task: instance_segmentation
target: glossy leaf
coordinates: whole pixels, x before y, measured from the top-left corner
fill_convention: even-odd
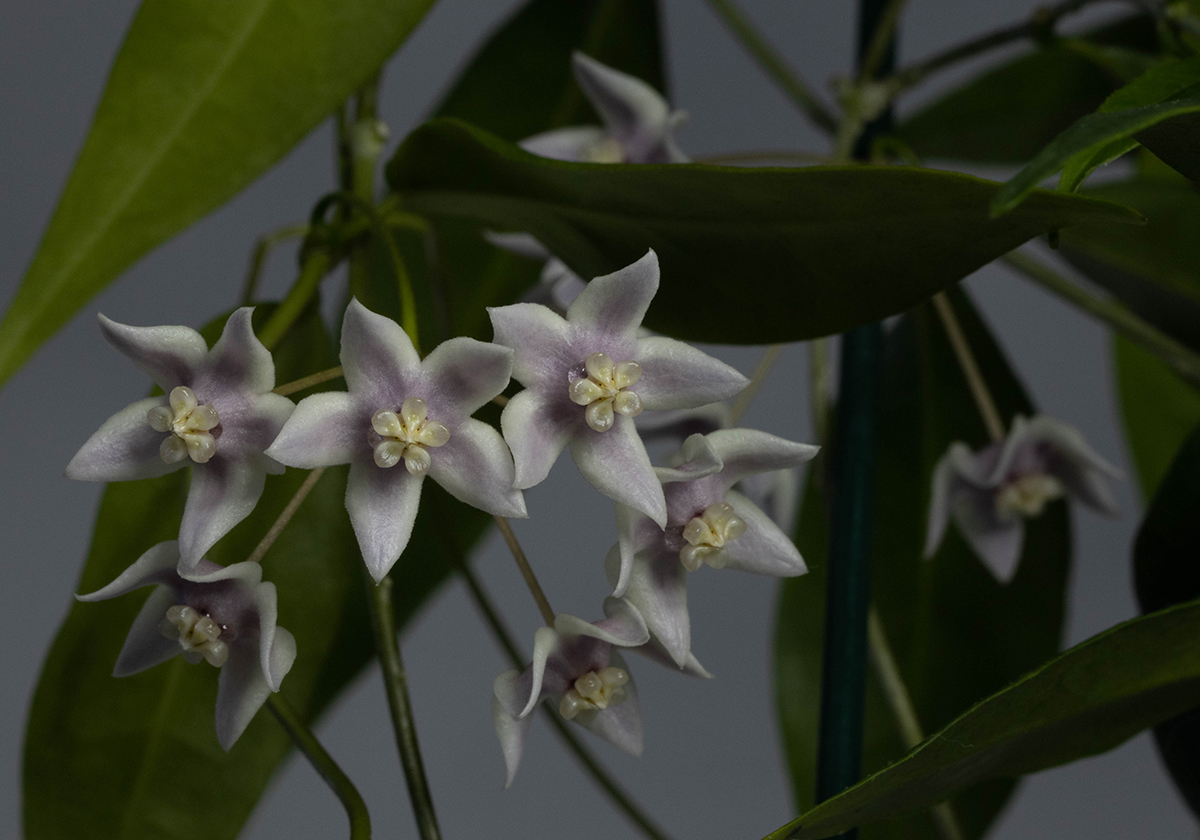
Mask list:
[[[907,314],[888,335],[880,406],[879,445],[872,597],[922,725],[927,733],[945,724],[970,705],[1056,654],[1061,634],[1070,549],[1069,524],[1065,504],[1059,503],[1028,525],[1025,551],[1015,577],[1008,585],[1000,584],[974,555],[953,525],[933,559],[922,559],[932,468],[953,440],[962,439],[977,447],[987,442],[986,433],[940,322],[927,304]],[[819,489],[811,484],[805,496],[797,534],[810,574],[782,583],[775,652],[777,703],[797,808],[802,812],[814,805],[827,536]],[[964,294],[952,295],[958,316],[1005,419],[1034,410],[991,335]],[[906,753],[874,672],[869,672],[864,771],[875,772]],[[994,780],[956,796],[952,807],[967,837],[981,837],[1013,791],[1012,780]],[[941,837],[926,811],[864,828],[863,840]]]
[[[1144,213],[1149,221],[1145,226],[1114,226],[1102,232],[1079,227],[1063,230],[1060,236],[1061,252],[1070,262],[1161,331],[1200,351],[1200,238],[1194,234],[1200,225],[1200,198],[1188,182],[1177,176],[1170,180],[1144,178],[1086,188],[1085,194],[1131,206]]]
[[[922,157],[999,164],[1021,164],[1027,162],[1074,121],[1096,110],[1125,77],[1085,53],[1085,45],[1128,49],[1136,56],[1158,51],[1154,20],[1143,14],[1122,19],[1070,41],[1057,41],[988,70],[903,121],[896,132]]]
[[[768,836],[772,840],[831,837],[853,827],[931,806],[984,779],[1031,773],[1109,750],[1146,728],[1200,704],[1200,603],[1195,601],[1123,623],[1076,646],[973,707],[898,761]]]
[[[291,744],[269,713],[262,710],[228,754],[217,743],[213,724],[217,672],[205,664],[188,666],[180,657],[123,680],[110,675],[128,628],[144,600],[145,591],[109,601],[73,605],[51,649],[35,693],[25,739],[24,814],[27,840],[63,840],[82,837],[143,838],[235,838]],[[373,650],[365,602],[362,562],[344,508],[345,468],[334,468],[322,477],[263,561],[265,577],[278,586],[280,624],[294,633],[300,654],[283,684],[283,694],[308,720],[317,717],[366,664]],[[112,484],[106,491],[78,591],[93,591],[108,582],[150,546],[176,536],[186,487],[185,471],[150,481]],[[427,491],[409,551],[395,569],[398,623],[403,625],[454,567],[490,520],[431,487]],[[209,557],[224,564],[245,559],[294,494],[306,473],[292,470],[270,478],[256,511],[216,546]],[[280,378],[292,378],[331,366],[334,357],[315,306],[275,351]],[[455,530],[440,526],[446,517],[454,517]]]
[[[7,379],[38,347],[92,297],[141,256],[231,198],[284,155],[362,83],[389,57],[419,22],[434,0],[313,0],[300,6],[280,0],[150,0],[140,7],[115,62],[89,134],[39,248],[0,326],[0,383]]]
[[[1037,234],[1068,224],[1134,222],[1136,214],[1111,204],[1041,191],[1016,215],[989,221],[986,208],[995,184],[958,173],[899,167],[738,168],[691,164],[662,165],[575,164],[541,159],[471,126],[451,120],[435,120],[412,133],[388,165],[389,183],[411,210],[476,219],[499,229],[530,231],[584,278],[598,276],[629,264],[653,247],[662,263],[663,281],[645,322],[653,329],[685,339],[752,344],[797,340],[837,332],[906,309]]]
[[[1184,442],[1200,420],[1200,393],[1179,378],[1161,359],[1126,339],[1114,336],[1114,356],[1120,409],[1130,454],[1139,480],[1142,498],[1148,501],[1155,498],[1159,486]]]

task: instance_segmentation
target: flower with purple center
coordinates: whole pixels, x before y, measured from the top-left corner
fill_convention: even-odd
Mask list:
[[[551,130],[522,140],[519,145],[527,151],[540,156],[568,161],[598,163],[685,163],[689,158],[677,147],[673,134],[687,121],[686,111],[672,111],[663,97],[646,82],[607,66],[577,51],[572,58],[574,74],[581,88],[602,119],[604,126],[580,126]]]
[[[632,649],[664,664],[670,661],[651,638],[639,612],[624,599],[609,597],[604,602],[605,619],[592,623],[567,614],[557,614],[553,628],[543,627],[536,631],[532,663],[523,671],[509,670],[496,677],[492,705],[493,723],[501,743],[507,769],[506,788],[511,784],[522,756],[534,709],[544,698],[558,697],[558,713],[632,755],[642,754],[643,726],[636,688],[623,658],[615,648]],[[693,676],[711,677],[694,658],[689,657],[683,670]]]
[[[650,632],[681,668],[686,664],[690,649],[690,621],[686,601],[688,573],[706,565],[780,577],[801,575],[808,570],[791,539],[749,499],[729,488],[746,477],[797,466],[815,456],[818,447],[788,441],[757,430],[729,429],[689,437],[684,443],[683,460],[677,467],[656,469],[665,493],[668,520],[665,529],[627,506],[617,505],[618,542],[606,557],[606,572],[617,596],[625,598],[639,610]]]
[[[568,446],[579,469],[600,492],[665,524],[666,510],[663,492],[632,419],[643,411],[695,407],[730,397],[744,388],[749,381],[735,369],[680,341],[658,336],[638,338],[639,325],[658,287],[659,269],[656,254],[651,250],[641,260],[614,273],[592,280],[570,306],[565,319],[542,305],[524,303],[489,309],[497,343],[514,349],[513,377],[527,388],[511,398],[502,415],[502,429],[516,461],[516,488],[527,489],[542,481],[563,449]]]
[[[1115,516],[1119,511],[1106,479],[1121,477],[1121,472],[1091,449],[1077,429],[1045,415],[1029,419],[1017,415],[1007,438],[973,453],[962,441],[953,443],[934,469],[925,556],[932,557],[941,542],[951,515],[970,546],[999,581],[1008,582],[1015,573],[1023,546],[1024,518],[1039,516],[1050,501],[1069,495],[1108,516]]]
[[[282,465],[263,454],[296,407],[291,400],[274,393],[275,371],[271,354],[254,335],[251,320],[253,309],[245,306],[230,315],[219,340],[210,351],[199,332],[184,326],[132,327],[98,316],[104,337],[153,379],[166,395],[139,400],[111,417],[82,447],[65,470],[68,478],[101,481],[117,481],[156,477],[191,464],[193,473],[179,534],[181,574],[189,575],[203,555],[254,508],[264,489],[266,472],[283,473]]]
[[[217,737],[222,747],[228,751],[272,692],[277,691],[296,658],[296,645],[292,634],[277,624],[276,591],[273,584],[261,581],[262,571],[258,563],[244,562],[223,567],[202,558],[186,580],[178,574],[179,554],[177,541],[156,544],[109,584],[96,592],[75,596],[79,601],[92,602],[118,597],[143,586],[156,585],[137,616],[118,657],[113,673],[116,678],[135,674],[181,654],[189,663],[196,664],[203,660],[220,670],[215,717]]]
[[[508,517],[527,516],[521,491],[513,489],[514,471],[512,457],[499,432],[471,415],[501,392],[510,380],[513,352],[507,348],[462,337],[444,342],[422,361],[406,333],[395,322],[352,300],[346,311],[342,325],[341,359],[349,392],[320,393],[304,398],[267,453],[288,466],[308,469],[350,463],[345,503],[366,564],[376,582],[383,579],[406,547],[416,518],[424,478],[426,474],[459,500],[493,514]]]

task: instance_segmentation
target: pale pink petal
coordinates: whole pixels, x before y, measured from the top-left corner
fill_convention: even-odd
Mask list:
[[[1006,584],[1014,576],[1022,553],[1024,533],[1024,521],[1018,517],[1008,521],[1002,521],[996,516],[994,495],[988,491],[965,487],[951,499],[952,511],[961,533],[974,551],[997,580]]]
[[[526,717],[542,698],[547,675],[547,664],[551,655],[557,651],[560,646],[560,636],[550,627],[540,627],[535,633],[534,648],[530,666],[526,670],[529,681],[528,698],[518,717]],[[559,689],[565,690],[565,686],[559,686],[565,681],[562,674],[553,674],[553,684],[548,688],[554,693],[560,693]]]
[[[512,377],[527,387],[541,384],[548,388],[560,383],[565,395],[567,386],[567,370],[583,361],[576,358],[569,339],[569,325],[563,318],[543,305],[530,303],[518,303],[500,307],[488,307],[488,313],[493,326],[495,343],[514,350]]]
[[[526,390],[514,396],[505,407],[500,418],[504,440],[510,448],[514,461],[514,486],[519,489],[527,489],[543,481],[556,460],[569,441],[574,428],[585,425],[577,406],[546,400],[534,391]]]
[[[175,585],[179,580],[176,570],[179,559],[178,543],[174,541],[166,541],[155,545],[142,554],[138,559],[109,584],[94,592],[75,596],[77,600],[85,602],[94,602],[118,597],[141,587],[153,584],[162,584]]]
[[[525,518],[527,514],[523,494],[512,486],[515,476],[512,456],[499,432],[485,423],[469,418],[455,428],[445,446],[430,449],[431,462],[428,475],[456,498],[465,503],[495,515],[513,518]]]
[[[395,321],[370,311],[356,299],[352,299],[345,312],[342,325],[340,356],[344,370],[344,376],[350,392],[370,394],[383,383],[401,383],[419,367],[420,359],[409,337]]]
[[[153,430],[146,418],[150,409],[167,404],[167,398],[161,396],[139,400],[110,417],[85,443],[67,466],[65,476],[72,479],[98,481],[121,481],[157,477],[181,468],[185,463],[166,463],[159,454],[162,441],[167,434]]]
[[[725,549],[727,567],[752,573],[780,577],[797,576],[806,573],[807,568],[796,546],[765,513],[742,495],[734,491],[728,491],[724,500],[733,507],[736,515],[746,523],[746,531],[739,537],[727,543]]]
[[[493,695],[491,706],[493,724],[501,744],[506,770],[505,790],[511,785],[520,762],[532,723],[532,717],[517,718],[510,714],[498,696]],[[510,671],[497,677],[497,685],[503,679],[514,680],[518,672]]]
[[[113,677],[122,677],[135,674],[168,660],[180,652],[180,645],[176,640],[165,637],[159,630],[169,608],[178,602],[175,591],[168,585],[160,585],[152,591],[135,619],[119,655],[113,671]]]
[[[218,453],[205,464],[193,464],[191,484],[180,527],[179,543],[180,549],[179,571],[186,579],[194,572],[200,559],[211,547],[251,513],[261,496],[265,483],[265,471],[258,461],[249,462],[223,457],[218,443]]]
[[[608,497],[641,511],[662,527],[666,526],[667,512],[662,486],[656,477],[645,449],[632,420],[618,415],[614,425],[605,432],[597,432],[585,426],[570,440],[570,448],[573,459],[587,480]]]
[[[661,152],[663,140],[672,127],[669,108],[664,98],[651,86],[642,80],[609,67],[579,52],[573,54],[573,69],[580,86],[601,117],[609,134],[620,142],[626,153],[626,159],[632,163],[664,163],[671,162]]]
[[[184,326],[133,327],[115,322],[100,313],[98,317],[102,334],[108,342],[127,357],[168,394],[172,388],[181,385],[190,386],[207,353],[207,346],[202,336],[195,330]]]
[[[1072,497],[1109,516],[1116,516],[1119,512],[1115,497],[1108,483],[1109,478],[1123,479],[1123,473],[1094,451],[1076,428],[1050,417],[1038,415],[1029,421],[1031,438],[1038,441],[1046,462],[1047,472],[1059,479]]]
[[[228,660],[221,667],[218,682],[215,716],[217,739],[224,750],[229,751],[271,693],[271,689],[264,675],[256,649],[243,645],[230,644]]]
[[[365,564],[376,582],[381,581],[398,559],[408,543],[418,510],[423,478],[411,475],[402,463],[390,468],[380,468],[370,461],[355,460],[350,467],[346,495],[346,505]]]
[[[660,643],[678,668],[686,664],[690,648],[690,619],[687,607],[687,572],[677,553],[660,550],[648,550],[636,554],[632,563],[629,581],[624,598],[637,609],[652,637]],[[620,558],[615,546],[606,559],[606,572],[613,581]]]
[[[424,360],[423,367],[436,391],[428,400],[443,405],[452,406],[464,416],[468,416],[500,394],[509,383],[512,371],[514,351],[508,347],[459,336],[442,343]]]
[[[644,409],[651,410],[692,408],[732,397],[749,385],[749,380],[734,368],[685,343],[660,336],[652,336],[638,340],[636,360],[642,365],[642,378],[631,388],[641,397]]]
[[[600,640],[609,644],[624,647],[635,647],[649,641],[649,633],[645,622],[637,610],[628,602],[621,598],[609,597],[604,600],[604,610],[606,619],[595,622],[588,622],[566,613],[560,613],[555,617],[554,630],[562,636],[586,636]]]
[[[277,597],[275,585],[269,582],[257,584],[253,591],[254,605],[258,615],[260,665],[272,691],[279,691],[283,677],[289,672],[296,655],[295,638],[286,629],[277,626]]]
[[[543,261],[550,259],[552,255],[544,245],[529,233],[521,232],[506,232],[484,231],[483,236],[485,240],[496,247],[514,254],[534,260]]]
[[[584,160],[589,152],[608,138],[608,133],[602,128],[595,126],[579,126],[550,130],[521,140],[518,145],[529,153],[547,158],[575,162]]]
[[[720,456],[711,444],[708,437],[702,434],[692,434],[685,440],[679,454],[678,465],[673,467],[656,467],[655,472],[661,483],[665,484],[684,481],[692,481],[722,472],[725,465]]]
[[[310,469],[348,463],[358,454],[368,451],[369,418],[347,392],[329,392],[312,395],[301,400],[265,454],[280,463],[303,469]]]
[[[568,308],[566,321],[585,332],[609,337],[614,340],[628,340],[634,338],[659,284],[659,263],[655,251],[649,250],[644,256],[634,263],[608,275],[593,279]],[[643,381],[646,375],[645,366],[643,361]],[[573,365],[583,360],[573,360]],[[640,395],[642,389],[635,387]]]
[[[932,557],[940,546],[948,524],[950,512],[950,492],[955,473],[951,454],[947,453],[938,462],[933,470],[931,497],[928,516],[924,552],[926,558]],[[966,449],[965,444],[957,442],[951,445],[951,452],[958,448]]]
[[[738,428],[714,431],[706,438],[722,464],[721,477],[725,486],[729,487],[749,476],[798,466],[814,457],[820,447],[790,441],[758,430]]]
[[[206,358],[193,386],[198,393],[223,390],[260,394],[268,392],[275,387],[275,368],[271,353],[254,334],[252,323],[253,307],[242,307],[231,314],[225,324],[222,335]]]

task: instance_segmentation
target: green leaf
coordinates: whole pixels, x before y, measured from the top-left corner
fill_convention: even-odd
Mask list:
[[[582,276],[591,278],[630,264],[653,247],[663,265],[663,281],[645,323],[653,329],[690,340],[756,344],[796,340],[834,333],[902,311],[1034,236],[1070,224],[1135,221],[1136,214],[1114,205],[1042,191],[1017,214],[998,221],[988,219],[986,209],[996,184],[957,173],[901,167],[738,168],[691,164],[663,165],[574,164],[538,158],[476,128],[451,120],[434,120],[411,134],[387,167],[389,182],[412,211],[472,218],[499,229],[529,231]]]
[[[1007,688],[982,701],[898,761],[769,835],[769,840],[830,837],[857,826],[931,806],[984,779],[1031,773],[1109,750],[1148,727],[1200,704],[1200,603],[1195,601],[1123,623],[1074,647]]]
[[[1200,568],[1195,561],[1197,543],[1200,538],[1200,519],[1195,515],[1200,503],[1200,430],[1200,426],[1187,439],[1154,497],[1140,529],[1134,547],[1134,583],[1142,612],[1149,612],[1200,597]],[[1174,782],[1195,814],[1200,815],[1200,709],[1194,709],[1157,725],[1154,732],[1157,746]]]
[[[382,65],[420,21],[434,0],[311,0],[300,7],[282,0],[149,0],[141,6],[115,62],[89,134],[39,248],[0,326],[0,384],[76,311],[141,256],[234,196],[287,152]]]
[[[1001,164],[1019,164],[1028,161],[1074,121],[1094,111],[1123,79],[1082,53],[1083,44],[1130,49],[1141,55],[1157,51],[1157,37],[1153,20],[1145,14],[1120,20],[1068,42],[1058,41],[989,70],[903,121],[897,132],[921,157]]]
[[[1073,189],[1096,167],[1135,147],[1138,141],[1133,136],[1163,121],[1200,112],[1200,98],[1189,98],[1115,111],[1094,113],[1079,120],[1048,145],[1024,168],[1005,184],[992,201],[991,214],[995,217],[1009,212],[1023,202],[1042,181],[1063,169],[1063,185]]]
[[[164,838],[178,840],[235,838],[289,748],[289,739],[266,711],[260,713],[228,754],[215,741],[214,712],[217,673],[205,664],[190,666],[178,658],[131,677],[116,679],[109,674],[143,597],[133,594],[109,602],[73,605],[47,657],[34,697],[25,740],[24,813],[27,840],[65,840],[77,838]],[[344,508],[346,468],[334,468],[322,477],[264,559],[264,576],[278,586],[279,622],[294,633],[300,654],[283,684],[283,693],[307,720],[317,717],[365,666],[374,649],[365,604],[362,562]],[[152,544],[176,537],[186,488],[185,471],[159,479],[110,485],[104,494],[90,552],[78,588],[86,593],[105,585]],[[402,626],[455,566],[487,525],[488,518],[450,499],[440,488],[428,487],[408,551],[394,570],[397,621]],[[270,478],[255,512],[208,555],[222,564],[245,560],[302,482],[306,473],[292,470]],[[280,378],[293,378],[332,366],[334,357],[315,305],[277,348],[275,356]],[[202,780],[196,784],[180,783],[183,777]]]
[[[934,558],[922,559],[932,468],[955,438],[980,447],[988,437],[939,320],[928,304],[906,315],[887,337],[880,415],[889,419],[880,425],[872,597],[924,730],[942,727],[964,709],[1057,653],[1070,557],[1070,530],[1065,504],[1059,503],[1028,524],[1026,545],[1016,577],[1006,586],[996,581],[952,526]],[[819,715],[827,533],[818,486],[811,485],[805,495],[797,534],[810,574],[782,583],[775,646],[777,703],[797,808],[802,812],[813,806]],[[1004,417],[1033,414],[1032,406],[992,336],[964,294],[956,291],[952,296],[957,315]],[[906,752],[874,671],[869,673],[864,754],[865,772],[876,772]],[[967,837],[981,837],[1013,791],[1012,780],[995,780],[960,794],[952,804]],[[940,837],[927,812],[864,828],[863,839]]]
[[[1114,336],[1114,355],[1120,409],[1130,453],[1139,481],[1142,498],[1148,500],[1155,498],[1159,486],[1184,442],[1200,420],[1200,393],[1183,381],[1159,358],[1130,341],[1119,336]]]
[[[1150,222],[1143,226],[1115,226],[1100,232],[1079,227],[1064,230],[1060,235],[1061,253],[1077,268],[1163,332],[1194,349],[1200,350],[1200,239],[1194,234],[1200,225],[1200,198],[1191,184],[1177,177],[1173,180],[1139,179],[1087,188],[1083,194],[1128,205],[1144,213]]]

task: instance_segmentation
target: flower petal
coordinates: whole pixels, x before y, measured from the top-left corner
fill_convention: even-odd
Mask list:
[[[514,354],[511,348],[492,343],[486,343],[466,337],[457,337],[444,342],[432,351],[422,364],[437,392],[428,399],[461,411],[463,416],[469,416],[504,390],[511,378]]]
[[[125,677],[140,672],[170,659],[182,650],[177,641],[165,637],[159,630],[169,608],[177,603],[176,592],[168,585],[159,585],[149,596],[135,619],[119,655],[113,671],[113,677]],[[177,553],[171,551],[172,556],[177,557]]]
[[[418,510],[423,477],[414,476],[402,465],[385,469],[370,462],[355,460],[350,467],[346,495],[346,506],[367,568],[376,582],[381,581],[398,559],[409,541]]]
[[[128,358],[166,392],[179,385],[191,385],[208,352],[207,344],[198,332],[186,326],[167,326],[137,327],[120,324],[99,313],[98,318],[102,334],[109,343]]]
[[[529,233],[523,232],[500,232],[485,230],[483,234],[484,239],[495,247],[526,258],[541,261],[549,260],[552,256],[550,252],[542,243]]]
[[[88,439],[64,470],[66,477],[78,480],[103,481],[124,481],[162,476],[184,466],[184,462],[166,463],[159,454],[164,434],[151,428],[147,419],[148,412],[153,408],[167,404],[167,397],[161,396],[139,400],[113,415]]]
[[[229,644],[229,657],[220,669],[215,714],[215,722],[218,741],[225,751],[230,750],[271,693],[271,689],[264,675],[256,649],[244,645]]]
[[[655,474],[644,446],[632,420],[618,415],[613,426],[603,433],[585,427],[570,440],[570,448],[573,459],[589,482],[608,497],[645,513],[661,527],[665,527],[667,519],[666,503],[662,487]]]
[[[710,433],[706,438],[722,464],[721,477],[727,488],[749,476],[761,473],[772,472],[797,466],[813,458],[819,452],[819,447],[790,441],[758,430],[737,428],[721,430]]]
[[[272,355],[255,335],[252,324],[253,307],[241,307],[231,314],[225,323],[222,335],[206,358],[203,366],[197,375],[195,387],[201,395],[215,389],[238,391],[242,393],[265,394],[275,387],[275,369]]]
[[[724,464],[721,458],[703,434],[693,434],[684,441],[680,455],[681,459],[677,467],[656,467],[654,471],[662,484],[684,481],[689,481],[709,476],[722,471]]]
[[[256,586],[253,593],[255,608],[258,615],[260,665],[272,691],[279,691],[282,680],[290,669],[295,659],[297,651],[294,636],[284,628],[277,626],[277,597],[275,584],[264,581]]]
[[[356,299],[352,299],[345,311],[342,326],[340,355],[348,388],[353,393],[371,394],[384,383],[392,384],[404,381],[420,364],[420,359],[409,337],[395,321],[370,311]]]
[[[643,748],[643,725],[638,694],[631,672],[629,680],[623,687],[626,693],[626,699],[603,710],[583,711],[574,719],[590,731],[617,747],[635,756],[640,756]],[[612,666],[621,668],[629,673],[628,665],[617,652],[613,651],[609,662]]]
[[[1103,458],[1089,446],[1081,433],[1075,428],[1048,416],[1036,416],[1029,421],[1030,435],[1041,442],[1047,464],[1047,471],[1060,480],[1073,497],[1107,515],[1116,516],[1119,512],[1116,500],[1105,478],[1123,478],[1122,472]]]
[[[527,670],[530,676],[529,692],[526,704],[517,717],[526,718],[543,696],[543,686],[546,680],[546,670],[549,657],[559,648],[560,636],[550,627],[539,627],[535,634],[534,648],[531,663]],[[556,682],[562,682],[562,675],[556,675]],[[551,688],[559,688],[556,684]]]
[[[200,559],[211,547],[251,513],[262,494],[265,483],[265,471],[260,458],[249,462],[226,457],[219,451],[208,463],[193,465],[191,483],[181,523],[179,540],[180,550],[179,572],[186,578],[190,578]]]
[[[530,303],[519,303],[500,307],[489,307],[487,311],[493,326],[495,343],[514,350],[512,377],[525,386],[560,387],[565,395],[567,385],[565,372],[572,366],[583,361],[575,358],[569,340],[569,325],[563,318],[543,305]]]
[[[944,536],[948,523],[950,512],[950,498],[953,483],[956,479],[952,453],[957,449],[967,450],[965,444],[956,442],[951,445],[950,451],[940,459],[935,466],[932,477],[931,497],[928,518],[924,557],[931,558],[936,552]]]
[[[607,66],[578,51],[572,55],[574,74],[584,92],[601,117],[610,135],[619,141],[626,152],[626,159],[632,163],[666,163],[670,161],[661,153],[662,143],[671,126],[669,107],[664,98],[651,86],[640,79]]]
[[[593,279],[568,308],[567,320],[574,327],[618,339],[632,339],[640,326],[648,307],[658,288],[660,275],[658,258],[654,250],[648,250],[644,256],[634,263],[608,275]],[[646,374],[643,362],[643,381]]]
[[[733,507],[736,513],[747,525],[746,531],[739,537],[727,543],[725,550],[728,568],[765,575],[780,577],[798,576],[807,572],[807,568],[796,546],[767,515],[745,497],[734,491],[728,491],[724,500]]]
[[[1002,521],[996,516],[994,493],[959,484],[960,490],[954,494],[951,500],[952,512],[961,532],[971,547],[999,582],[1006,583],[1014,576],[1023,549],[1024,524],[1022,519],[1016,518],[1009,522]]]
[[[348,463],[353,459],[356,452],[362,453],[368,446],[368,429],[361,410],[352,396],[344,392],[329,392],[312,395],[301,400],[265,454],[280,463],[303,469],[310,469]]]
[[[645,622],[637,610],[627,601],[621,598],[607,597],[604,602],[604,612],[608,618],[595,622],[588,622],[566,613],[560,613],[555,617],[554,630],[562,636],[571,635],[588,636],[620,647],[635,647],[646,643],[649,639],[649,633]]]
[[[679,668],[686,664],[690,648],[690,619],[687,607],[687,572],[677,554],[660,550],[639,552],[634,557],[625,599],[636,607],[652,637],[658,641]],[[610,580],[614,579],[620,556],[615,546],[606,557],[606,572]]]
[[[491,706],[493,724],[500,742],[506,767],[505,790],[511,785],[520,762],[532,723],[532,717],[517,718],[509,713],[498,696],[493,695]],[[509,670],[497,678],[497,686],[502,679],[514,680],[518,672]],[[498,686],[496,692],[501,691]]]
[[[512,486],[515,476],[512,456],[499,432],[482,421],[468,418],[457,427],[446,444],[431,451],[431,462],[428,475],[458,500],[495,515],[513,518],[526,518],[527,514],[523,494]]]
[[[635,553],[661,541],[663,534],[662,529],[655,523],[639,511],[618,502],[615,506],[618,538],[616,549],[619,553],[619,570],[611,582],[614,587],[613,596],[619,598],[623,596],[627,587]]]
[[[686,675],[706,679],[711,679],[715,676],[706,670],[693,654],[689,652],[683,665],[679,666],[673,659],[662,644],[657,639],[653,638],[645,645],[633,650],[662,666],[677,670]]]
[[[84,602],[94,602],[118,597],[141,587],[153,584],[177,585],[180,579],[176,573],[179,556],[178,542],[173,540],[156,544],[145,552],[131,565],[109,584],[94,592],[75,596],[77,600]]]
[[[638,339],[637,358],[642,367],[642,377],[633,388],[641,398],[645,409],[652,410],[692,408],[732,397],[749,385],[749,380],[734,368],[683,342],[659,336]]]
[[[547,158],[575,162],[583,161],[589,151],[605,141],[608,137],[608,132],[598,126],[574,126],[546,131],[521,140],[518,145],[527,152]]]
[[[569,417],[562,405],[546,400],[534,391],[525,390],[512,397],[501,414],[501,425],[504,440],[511,449],[514,462],[514,486],[519,489],[529,489],[544,480],[556,460],[569,441],[574,427],[583,425],[581,416]]]

